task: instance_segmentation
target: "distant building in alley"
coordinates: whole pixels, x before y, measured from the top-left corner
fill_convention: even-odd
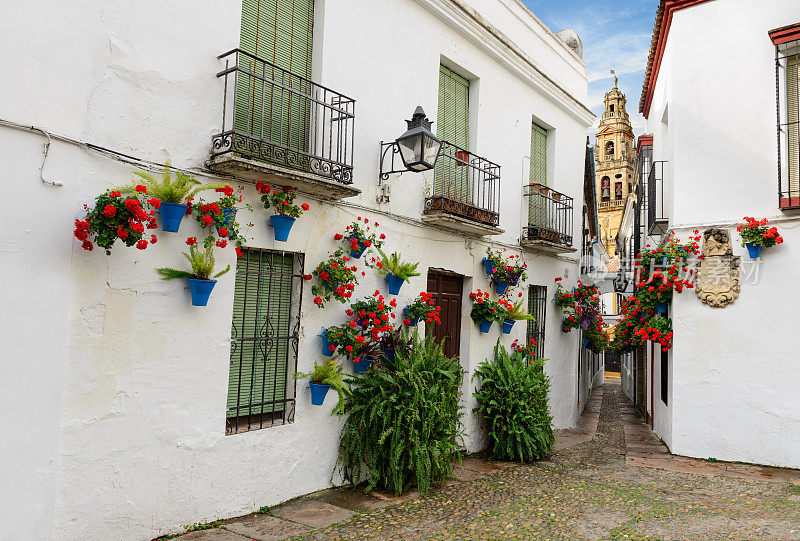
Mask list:
[[[636,160],[633,132],[626,109],[626,96],[618,89],[616,76],[614,76],[614,86],[604,97],[605,106],[596,138],[596,174],[597,198],[599,202],[600,237],[610,257],[616,256],[616,238],[628,196],[633,192],[634,170]]]

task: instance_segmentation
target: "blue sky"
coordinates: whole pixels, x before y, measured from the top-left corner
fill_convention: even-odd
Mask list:
[[[627,97],[627,108],[636,136],[643,132],[644,119],[638,112],[638,103],[658,4],[658,0],[607,0],[603,2],[584,0],[522,0],[526,5],[555,32],[571,27],[582,39],[589,83],[589,106],[596,114],[603,113],[603,96],[614,84],[609,70],[614,69],[619,77],[619,88]],[[590,132],[596,132],[596,122]]]

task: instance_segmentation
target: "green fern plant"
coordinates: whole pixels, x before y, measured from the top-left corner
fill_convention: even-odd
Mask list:
[[[189,253],[183,253],[191,265],[192,272],[165,267],[156,269],[157,272],[162,275],[161,279],[165,280],[185,278],[191,278],[205,280],[215,279],[223,275],[231,269],[229,264],[224,270],[212,275],[215,264],[215,260],[213,252],[213,246],[209,246],[202,250],[198,249],[196,245],[191,245]]]
[[[412,263],[401,261],[401,254],[395,252],[388,256],[376,245],[375,247],[380,255],[380,265],[377,265],[380,275],[386,275],[390,273],[402,280],[409,281],[409,277],[420,276],[416,269],[420,263]]]
[[[342,375],[342,366],[333,360],[330,360],[322,364],[315,363],[315,367],[313,371],[309,373],[296,372],[294,377],[297,379],[309,378],[312,383],[323,385],[330,385],[338,394],[339,401],[334,411],[340,415],[344,413],[344,397],[352,393],[349,387],[343,380]]]
[[[506,311],[504,315],[505,319],[513,320],[517,321],[522,320],[535,320],[534,316],[533,316],[522,309],[522,301],[518,301],[518,302],[514,304],[512,308]]]
[[[480,379],[480,387],[473,393],[478,402],[475,412],[482,415],[488,424],[488,430],[492,443],[492,454],[496,459],[529,462],[549,456],[554,440],[548,403],[549,380],[543,371],[544,359],[533,359],[529,364],[524,354],[511,354],[498,342],[494,349],[494,362],[485,361],[479,365],[473,377]]]
[[[459,452],[458,441],[461,435],[459,392],[463,373],[457,358],[447,357],[434,337],[430,335],[423,338],[415,330],[407,347],[398,348],[393,363],[380,363],[353,381],[352,394],[344,401],[344,411],[348,416],[341,435],[338,464],[344,479],[354,485],[366,479],[368,491],[379,487],[398,494],[414,485],[423,493],[445,480],[451,473]]]
[[[191,176],[180,171],[174,171],[174,180],[171,165],[168,160],[161,181],[147,172],[136,171],[133,173],[142,179],[142,183],[147,189],[147,193],[150,197],[155,198],[163,202],[178,204],[185,204],[201,191],[217,189],[223,186],[218,184],[204,185]],[[130,185],[118,189],[124,193],[134,193],[136,186]]]

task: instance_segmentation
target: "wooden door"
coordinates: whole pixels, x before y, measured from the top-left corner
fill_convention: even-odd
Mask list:
[[[432,300],[441,307],[441,324],[432,327],[432,332],[442,345],[444,353],[449,357],[458,357],[460,352],[460,342],[461,312],[463,285],[463,277],[455,274],[433,270],[428,271],[428,293],[434,296]]]

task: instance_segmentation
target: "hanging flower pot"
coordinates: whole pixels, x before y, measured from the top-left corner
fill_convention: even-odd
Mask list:
[[[479,324],[480,326],[480,332],[483,333],[488,333],[492,325],[493,321],[491,320],[484,320]]]
[[[582,342],[582,346],[585,348],[588,348],[590,344],[590,340],[588,338],[584,338]]]
[[[170,203],[161,201],[159,211],[161,217],[162,231],[177,232],[188,207],[187,205],[182,204]]]
[[[275,240],[283,242],[287,241],[292,227],[296,219],[294,217],[282,215],[270,215],[270,221],[274,230],[274,234]]]
[[[417,317],[412,318],[408,316],[408,306],[406,306],[403,310],[404,321],[407,321],[406,326],[410,327],[414,327],[418,324],[419,318]]]
[[[313,405],[323,405],[327,393],[330,389],[332,385],[326,384],[318,384],[311,382],[309,384],[311,391],[311,401]]]
[[[322,338],[322,355],[327,356],[332,356],[335,349],[331,349],[332,344],[327,337],[328,329],[324,329],[320,335]]]
[[[358,237],[350,236],[351,244],[351,248],[350,253],[351,257],[359,259],[368,247],[364,240],[363,240]],[[352,248],[354,241],[358,248]]]
[[[516,320],[509,319],[505,319],[502,324],[502,333],[505,334],[510,334],[511,331],[516,321]]]
[[[222,210],[222,215],[223,219],[222,222],[222,226],[231,231],[233,226],[234,226],[237,209],[235,208],[226,208]],[[220,229],[218,226],[217,231],[218,235]]]
[[[187,278],[193,306],[206,306],[211,292],[217,282],[216,280],[206,280],[194,278]]]
[[[487,275],[491,275],[494,268],[494,263],[491,259],[485,258],[483,258],[482,261],[485,271]]]
[[[364,373],[370,367],[374,360],[375,359],[362,357],[357,360],[358,361],[354,360],[354,373]]]
[[[507,282],[498,282],[496,283],[495,284],[496,292],[499,296],[505,292],[509,285]]]
[[[749,255],[751,259],[759,259],[763,246],[759,244],[754,244],[749,242],[745,244],[748,251]]]
[[[665,314],[667,311],[667,303],[657,303],[657,311],[662,314]]]
[[[388,293],[391,295],[398,295],[403,284],[405,280],[401,279],[389,272],[386,276],[387,281]]]

